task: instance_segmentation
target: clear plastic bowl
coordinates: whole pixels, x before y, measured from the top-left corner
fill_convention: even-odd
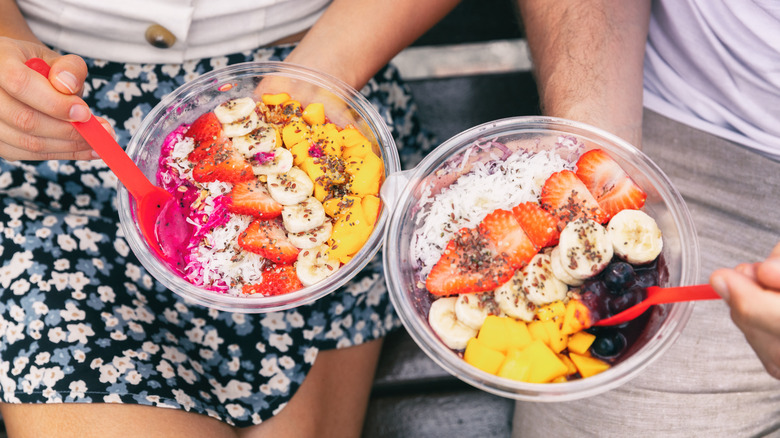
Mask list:
[[[556,148],[554,140],[560,136],[577,137],[584,145],[583,150],[601,148],[610,154],[648,194],[644,210],[655,218],[664,236],[663,257],[669,273],[664,285],[689,285],[697,282],[699,270],[699,249],[692,218],[682,198],[662,171],[643,153],[614,135],[584,124],[548,117],[516,117],[488,123],[469,129],[449,139],[430,154],[414,169],[393,175],[384,185],[382,195],[393,210],[385,233],[384,266],[391,300],[405,327],[413,339],[428,356],[447,371],[465,382],[488,392],[510,398],[533,401],[567,401],[591,396],[614,388],[628,381],[655,360],[674,343],[690,317],[693,307],[691,302],[655,307],[644,330],[623,360],[604,372],[590,377],[563,383],[535,384],[510,380],[486,373],[470,365],[440,341],[427,323],[427,313],[431,294],[417,286],[414,264],[411,259],[410,242],[414,232],[421,194],[433,175],[450,159],[462,153],[476,142],[485,143],[495,140],[514,150],[521,148]]]
[[[268,93],[286,92],[304,106],[312,101],[325,104],[325,112],[331,121],[342,127],[350,123],[360,130],[372,143],[385,163],[385,176],[400,171],[400,163],[394,140],[387,126],[379,114],[361,94],[340,80],[304,67],[278,62],[252,62],[230,66],[207,73],[184,85],[165,97],[145,118],[126,149],[127,153],[151,181],[155,182],[159,156],[165,137],[182,124],[190,123],[203,113],[230,99]],[[135,219],[136,204],[125,187],[120,183],[118,189],[118,205],[121,229],[131,249],[151,275],[172,291],[196,303],[221,310],[250,313],[278,311],[310,303],[331,293],[359,272],[378,251],[382,243],[384,228],[389,216],[388,209],[383,206],[373,232],[361,250],[335,274],[322,282],[289,294],[269,297],[250,296],[238,297],[212,291],[193,285],[182,278],[148,246]]]

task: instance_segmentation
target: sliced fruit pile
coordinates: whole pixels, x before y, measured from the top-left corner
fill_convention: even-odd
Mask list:
[[[384,177],[384,162],[374,151],[370,141],[352,126],[341,128],[327,120],[322,103],[312,103],[304,108],[286,93],[263,95],[260,103],[249,97],[233,99],[200,116],[183,135],[193,140],[194,146],[188,156],[192,179],[202,195],[196,202],[202,202],[205,196],[220,196],[210,183],[227,183],[227,210],[232,214],[251,218],[249,225],[239,233],[235,247],[237,260],[244,251],[262,256],[262,282],[241,285],[244,294],[276,295],[291,292],[319,282],[332,275],[355,255],[371,235],[381,207],[378,192]]]
[[[601,150],[592,150],[582,154],[576,164],[576,171],[564,170],[551,174],[544,183],[538,203],[525,202],[509,210],[498,209],[488,214],[477,227],[460,229],[450,241],[425,281],[426,290],[439,298],[434,301],[428,316],[429,324],[445,345],[454,350],[465,350],[463,359],[482,370],[505,377],[536,383],[551,382],[589,376],[609,368],[609,364],[590,356],[589,349],[595,337],[583,331],[602,315],[604,306],[596,307],[581,298],[582,286],[617,261],[636,266],[648,265],[656,260],[662,250],[662,235],[654,219],[641,210],[647,195],[607,153]]]

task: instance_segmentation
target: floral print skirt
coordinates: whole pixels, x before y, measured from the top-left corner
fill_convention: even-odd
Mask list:
[[[102,161],[5,162],[0,158],[0,382],[3,403],[103,402],[171,407],[204,414],[239,427],[260,423],[282,410],[303,381],[320,350],[352,346],[383,336],[400,325],[389,301],[379,255],[345,287],[312,304],[285,311],[265,314],[228,313],[188,303],[153,279],[134,256],[119,229],[116,207],[116,178]],[[226,65],[255,60],[282,60],[293,47],[284,46],[173,65],[122,64],[87,59],[90,75],[86,81],[85,99],[94,112],[112,122],[120,144],[126,144],[144,117],[163,96],[203,73]],[[391,65],[379,72],[361,92],[378,109],[394,134],[405,168],[412,165],[431,147],[432,139],[420,129],[408,91]]]

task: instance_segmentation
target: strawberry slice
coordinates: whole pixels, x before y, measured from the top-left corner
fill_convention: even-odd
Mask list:
[[[557,229],[558,219],[550,213],[542,208],[539,204],[532,202],[525,202],[513,207],[512,212],[517,219],[521,226],[533,243],[538,248],[543,248],[549,246],[557,245],[560,234],[559,230]]]
[[[455,236],[448,244],[439,260],[433,267],[426,280],[426,287],[428,291],[436,295],[445,296],[463,293],[483,292],[492,290],[509,280],[516,270],[506,261],[505,257],[499,256],[489,239],[476,229],[463,228],[457,232]]]
[[[269,219],[280,216],[282,212],[283,205],[274,200],[269,193],[265,184],[256,179],[234,185],[229,195],[230,202],[227,206],[228,210],[233,213],[251,215],[258,218],[265,219]]]
[[[221,149],[223,145],[228,143],[228,138],[224,136],[221,124],[213,112],[208,112],[197,118],[190,126],[184,136],[194,139],[195,149],[187,156],[191,162],[196,163],[213,154],[217,151]]]
[[[296,275],[295,267],[291,265],[276,265],[272,264],[263,270],[263,278],[261,283],[245,285],[242,288],[242,294],[260,294],[264,296],[273,296],[285,294],[296,291],[304,287]]]
[[[518,220],[511,211],[500,209],[496,209],[485,217],[479,226],[479,230],[492,242],[498,253],[504,255],[509,263],[515,268],[520,268],[529,262],[536,254],[538,249],[526,233]]]
[[[644,205],[647,195],[629,176],[614,159],[602,150],[596,149],[587,152],[580,157],[577,163],[577,176],[585,185],[598,202],[600,207],[607,214],[607,220],[623,209],[639,209]]]
[[[591,219],[602,224],[607,221],[607,216],[601,209],[597,201],[584,184],[575,173],[569,170],[562,170],[551,175],[546,181],[542,189],[540,199],[542,207],[559,219],[559,231],[569,222],[581,218]]]
[[[220,181],[232,183],[238,183],[250,180],[255,178],[251,164],[239,153],[233,150],[228,142],[220,147],[213,146],[210,154],[199,161],[195,161],[192,174],[194,180],[203,183],[207,182]]]
[[[239,235],[238,242],[239,246],[244,249],[251,252],[256,253],[276,264],[292,264],[297,258],[299,249],[288,241],[284,228],[279,220],[272,220],[256,219]]]

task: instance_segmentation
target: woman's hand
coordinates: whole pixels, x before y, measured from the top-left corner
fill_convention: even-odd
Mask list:
[[[714,272],[709,281],[730,307],[733,321],[742,332],[770,375],[780,380],[780,242],[764,262],[752,264],[742,264],[733,269],[721,269]]]
[[[73,55],[61,56],[42,45],[32,42],[0,37],[0,157],[7,160],[93,159],[97,156],[69,122],[88,120],[91,114],[90,109],[80,97],[87,72],[86,64],[80,57]],[[40,57],[52,67],[48,79],[23,64],[32,57]],[[110,125],[103,118],[99,120],[111,131]]]

